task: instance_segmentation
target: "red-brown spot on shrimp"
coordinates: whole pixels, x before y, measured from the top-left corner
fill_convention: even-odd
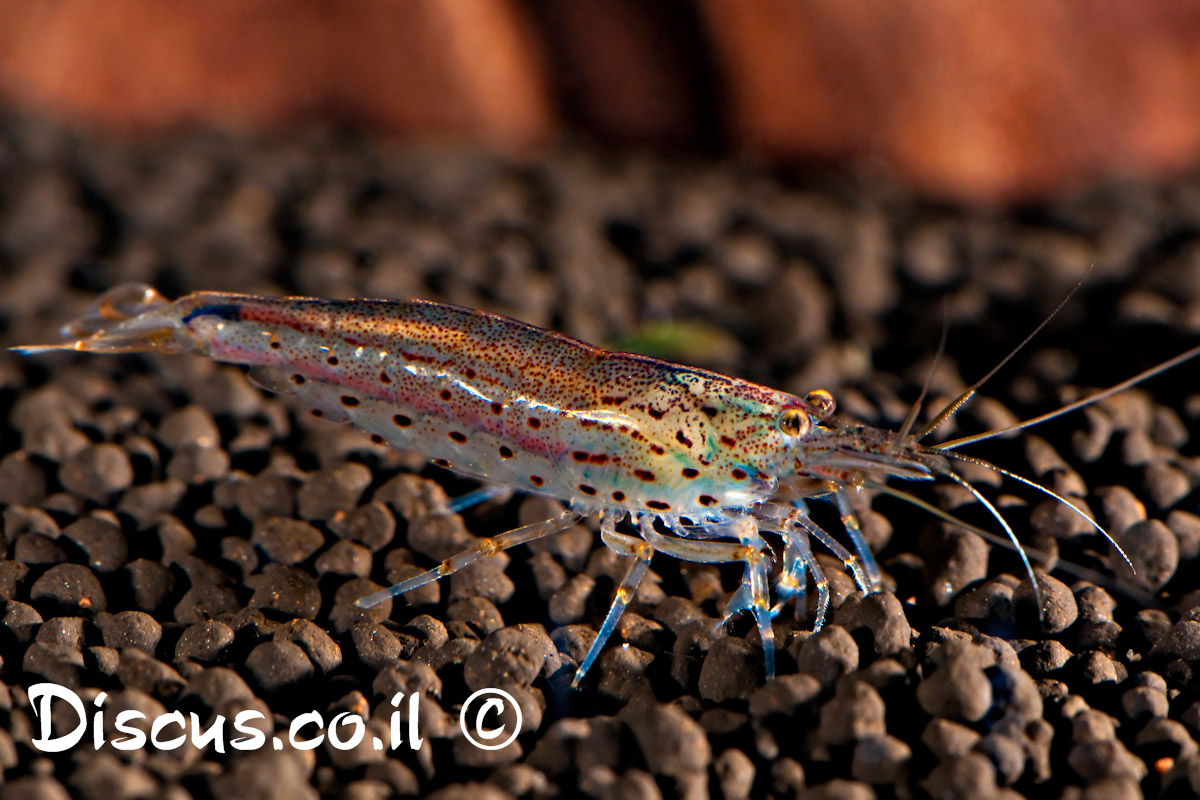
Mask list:
[[[636,477],[645,482],[655,482],[655,476],[653,472],[643,469],[636,469],[634,473]]]
[[[594,464],[604,464],[609,460],[609,456],[606,454],[595,454],[590,456],[589,461]]]
[[[707,506],[716,505],[718,501],[716,498],[710,495],[700,495],[698,499],[702,505]]]
[[[535,475],[531,475],[529,478],[530,482],[536,486],[541,486],[544,484],[544,480],[541,476]]]
[[[535,417],[531,417],[527,419],[527,423],[530,428],[537,429],[541,427],[541,420]]]
[[[296,385],[303,385],[306,381],[303,375],[297,374],[293,374],[291,378],[292,382]]]
[[[491,405],[492,414],[499,415],[503,413],[503,405],[499,402],[492,402]]]
[[[692,479],[696,478],[699,474],[699,470],[693,468],[688,467],[682,469],[681,473],[685,478]]]
[[[413,421],[410,417],[402,414],[395,414],[392,421],[399,427],[408,427],[412,425]]]
[[[676,439],[679,443],[684,445],[686,447],[691,448],[693,444],[692,440],[687,437],[682,430],[678,430],[676,434]]]
[[[611,496],[614,501],[618,502],[622,502],[625,500],[625,496],[623,492],[619,491],[614,491]]]
[[[433,460],[432,463],[436,466],[446,469],[451,469],[451,464],[447,459],[439,458]]]
[[[629,398],[626,396],[619,396],[607,395],[601,397],[601,401],[604,405],[619,406],[625,402]]]
[[[461,444],[467,442],[467,436],[461,432],[455,431],[449,432],[449,437],[455,442]]]
[[[719,438],[722,444],[728,447],[734,447],[736,444],[736,440],[726,435],[723,435]]]
[[[670,509],[670,505],[665,502],[656,500],[646,501],[646,506],[655,510],[665,511]]]
[[[451,392],[447,389],[442,389],[439,395],[442,400],[448,402],[451,398]]]
[[[769,474],[760,471],[755,476],[757,480],[762,481],[768,481],[772,478]]]
[[[463,370],[464,377],[468,379],[472,379],[476,377],[476,371],[472,368],[468,367]]]
[[[360,403],[359,398],[349,395],[342,395],[340,399],[343,406],[350,408],[357,407]]]
[[[574,451],[572,454],[573,459],[577,462],[582,463],[588,461],[589,457],[589,453],[585,451]]]
[[[377,445],[381,445],[385,444],[385,439],[381,436],[377,434],[372,434],[370,437],[371,441]]]
[[[501,458],[506,459],[513,457],[514,453],[509,447],[501,445],[498,451]]]
[[[320,409],[312,409],[310,413],[314,418],[320,418],[324,416],[324,411]]]
[[[748,477],[747,473],[743,470],[739,468],[734,468],[731,472],[731,477],[735,480],[744,480]]]
[[[657,455],[665,455],[665,449],[658,445],[651,445],[650,449]]]
[[[665,415],[666,412],[664,410],[660,410],[653,407],[648,407],[647,412],[651,417],[657,420],[661,420]]]
[[[380,381],[385,384],[390,384],[392,380],[390,376],[387,372],[382,372],[380,375]]]
[[[276,350],[280,349],[282,346],[280,342],[276,340],[270,341],[270,348]]]
[[[327,363],[331,366],[337,366],[340,362],[338,356],[329,356],[327,359]]]
[[[580,484],[578,487],[579,491],[585,494],[594,496],[597,490],[593,487],[589,485],[584,484]]]
[[[718,414],[718,410],[714,407],[708,406],[702,406],[700,410],[710,418],[714,418]]]

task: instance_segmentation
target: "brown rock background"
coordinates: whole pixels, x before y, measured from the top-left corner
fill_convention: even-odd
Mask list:
[[[573,130],[623,143],[719,147],[727,153],[748,150],[785,163],[866,162],[882,166],[932,194],[971,200],[1023,199],[1106,177],[1162,176],[1193,166],[1200,148],[1200,6],[1186,0],[966,3],[949,0],[900,0],[884,4],[779,0],[708,0],[638,3],[631,0],[406,0],[329,3],[318,0],[210,0],[201,4],[119,0],[98,4],[70,0],[0,0],[0,93],[10,105],[48,111],[67,119],[127,132],[157,131],[197,121],[253,129],[315,117],[407,136],[483,140],[503,147],[540,145]]]

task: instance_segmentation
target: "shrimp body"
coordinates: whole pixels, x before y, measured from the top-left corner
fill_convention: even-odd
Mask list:
[[[517,489],[559,497],[585,511],[614,510],[665,512],[704,517],[722,508],[752,506],[772,495],[785,438],[776,423],[783,409],[806,407],[802,399],[745,381],[637,355],[611,352],[499,315],[424,301],[325,300],[198,292],[131,319],[122,333],[147,330],[161,349],[194,351],[220,361],[252,365],[251,378],[266,389],[298,395],[322,418],[351,422],[393,446],[417,452],[446,469]]]
[[[814,538],[840,558],[864,593],[880,588],[880,574],[856,520],[857,488],[884,488],[890,478],[925,480],[943,476],[970,488],[947,464],[949,446],[925,447],[910,433],[832,424],[833,398],[822,390],[800,397],[738,379],[642,356],[607,351],[503,316],[425,301],[328,300],[198,292],[170,302],[146,285],[132,284],[110,290],[84,317],[64,327],[64,344],[15,348],[24,353],[64,349],[98,352],[189,352],[251,367],[250,378],[265,389],[297,395],[319,417],[356,424],[381,442],[419,453],[440,466],[493,484],[556,497],[568,506],[559,516],[491,537],[425,573],[361,599],[357,604],[368,608],[508,548],[565,530],[587,514],[599,514],[602,542],[632,560],[597,637],[575,674],[576,684],[586,675],[657,552],[696,562],[744,564],[744,580],[725,608],[725,619],[744,610],[753,613],[762,642],[766,674],[774,674],[772,619],[790,597],[802,598],[810,578],[817,588],[816,628],[820,627],[829,603],[828,583],[809,546]],[[854,553],[809,519],[805,500],[815,496],[834,499]],[[767,566],[774,555],[760,534],[768,530],[783,541],[783,562],[774,585],[780,602],[771,606]],[[628,518],[637,535],[618,531],[616,524]],[[996,513],[1013,543],[1016,537]]]

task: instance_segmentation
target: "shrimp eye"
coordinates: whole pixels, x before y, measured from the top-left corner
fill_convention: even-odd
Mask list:
[[[797,408],[792,408],[784,411],[780,416],[778,423],[779,430],[786,435],[794,437],[803,435],[807,432],[810,426],[810,420],[808,414],[802,410]]]
[[[804,402],[810,407],[811,411],[819,420],[826,421],[832,416],[836,408],[836,402],[832,395],[827,391],[823,390],[814,390],[805,395]]]

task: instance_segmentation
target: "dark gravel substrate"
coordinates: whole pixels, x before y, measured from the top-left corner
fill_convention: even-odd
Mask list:
[[[1015,556],[894,500],[878,499],[864,525],[895,591],[862,598],[832,561],[836,609],[821,634],[809,636],[810,619],[779,619],[780,677],[764,685],[757,635],[745,619],[720,638],[710,628],[741,573],[661,558],[580,691],[568,686],[624,568],[588,527],[524,548],[369,612],[351,606],[367,590],[413,574],[473,540],[553,513],[543,498],[490,501],[457,517],[441,509],[473,484],[304,415],[251,387],[241,369],[189,358],[0,355],[0,542],[0,762],[3,797],[378,797],[397,796],[792,797],[1192,796],[1200,790],[1199,581],[1188,576],[1200,551],[1200,465],[1190,440],[1200,415],[1199,362],[1024,436],[969,448],[1090,508],[1137,564],[1140,587],[1085,523],[1031,489],[968,470],[1025,541],[1066,567],[1040,579],[1042,615]],[[28,119],[0,123],[0,323],[6,345],[44,341],[110,285],[142,279],[171,296],[198,289],[343,296],[423,297],[496,310],[591,341],[640,346],[794,391],[827,388],[857,417],[894,428],[926,375],[945,319],[951,332],[932,392],[944,400],[994,366],[1095,263],[1087,284],[1022,354],[939,437],[974,432],[1046,410],[1187,349],[1200,329],[1200,181],[1109,187],[1060,204],[987,214],[927,205],[877,180],[851,176],[783,180],[749,164],[709,164],[569,151],[516,163],[470,152],[411,152],[326,132],[254,144],[209,133],[138,148],[79,137]],[[364,713],[371,733],[386,733],[395,692],[417,692],[424,747],[237,751],[209,746],[125,752],[84,742],[63,754],[38,753],[26,688],[44,680],[75,688],[87,703],[104,691],[109,740],[119,710],[196,713],[202,721],[259,708],[279,732],[304,711]],[[496,753],[475,749],[458,732],[458,706],[479,687],[503,687],[523,705],[525,733]],[[922,496],[991,530],[997,527],[963,492],[933,485]]]

